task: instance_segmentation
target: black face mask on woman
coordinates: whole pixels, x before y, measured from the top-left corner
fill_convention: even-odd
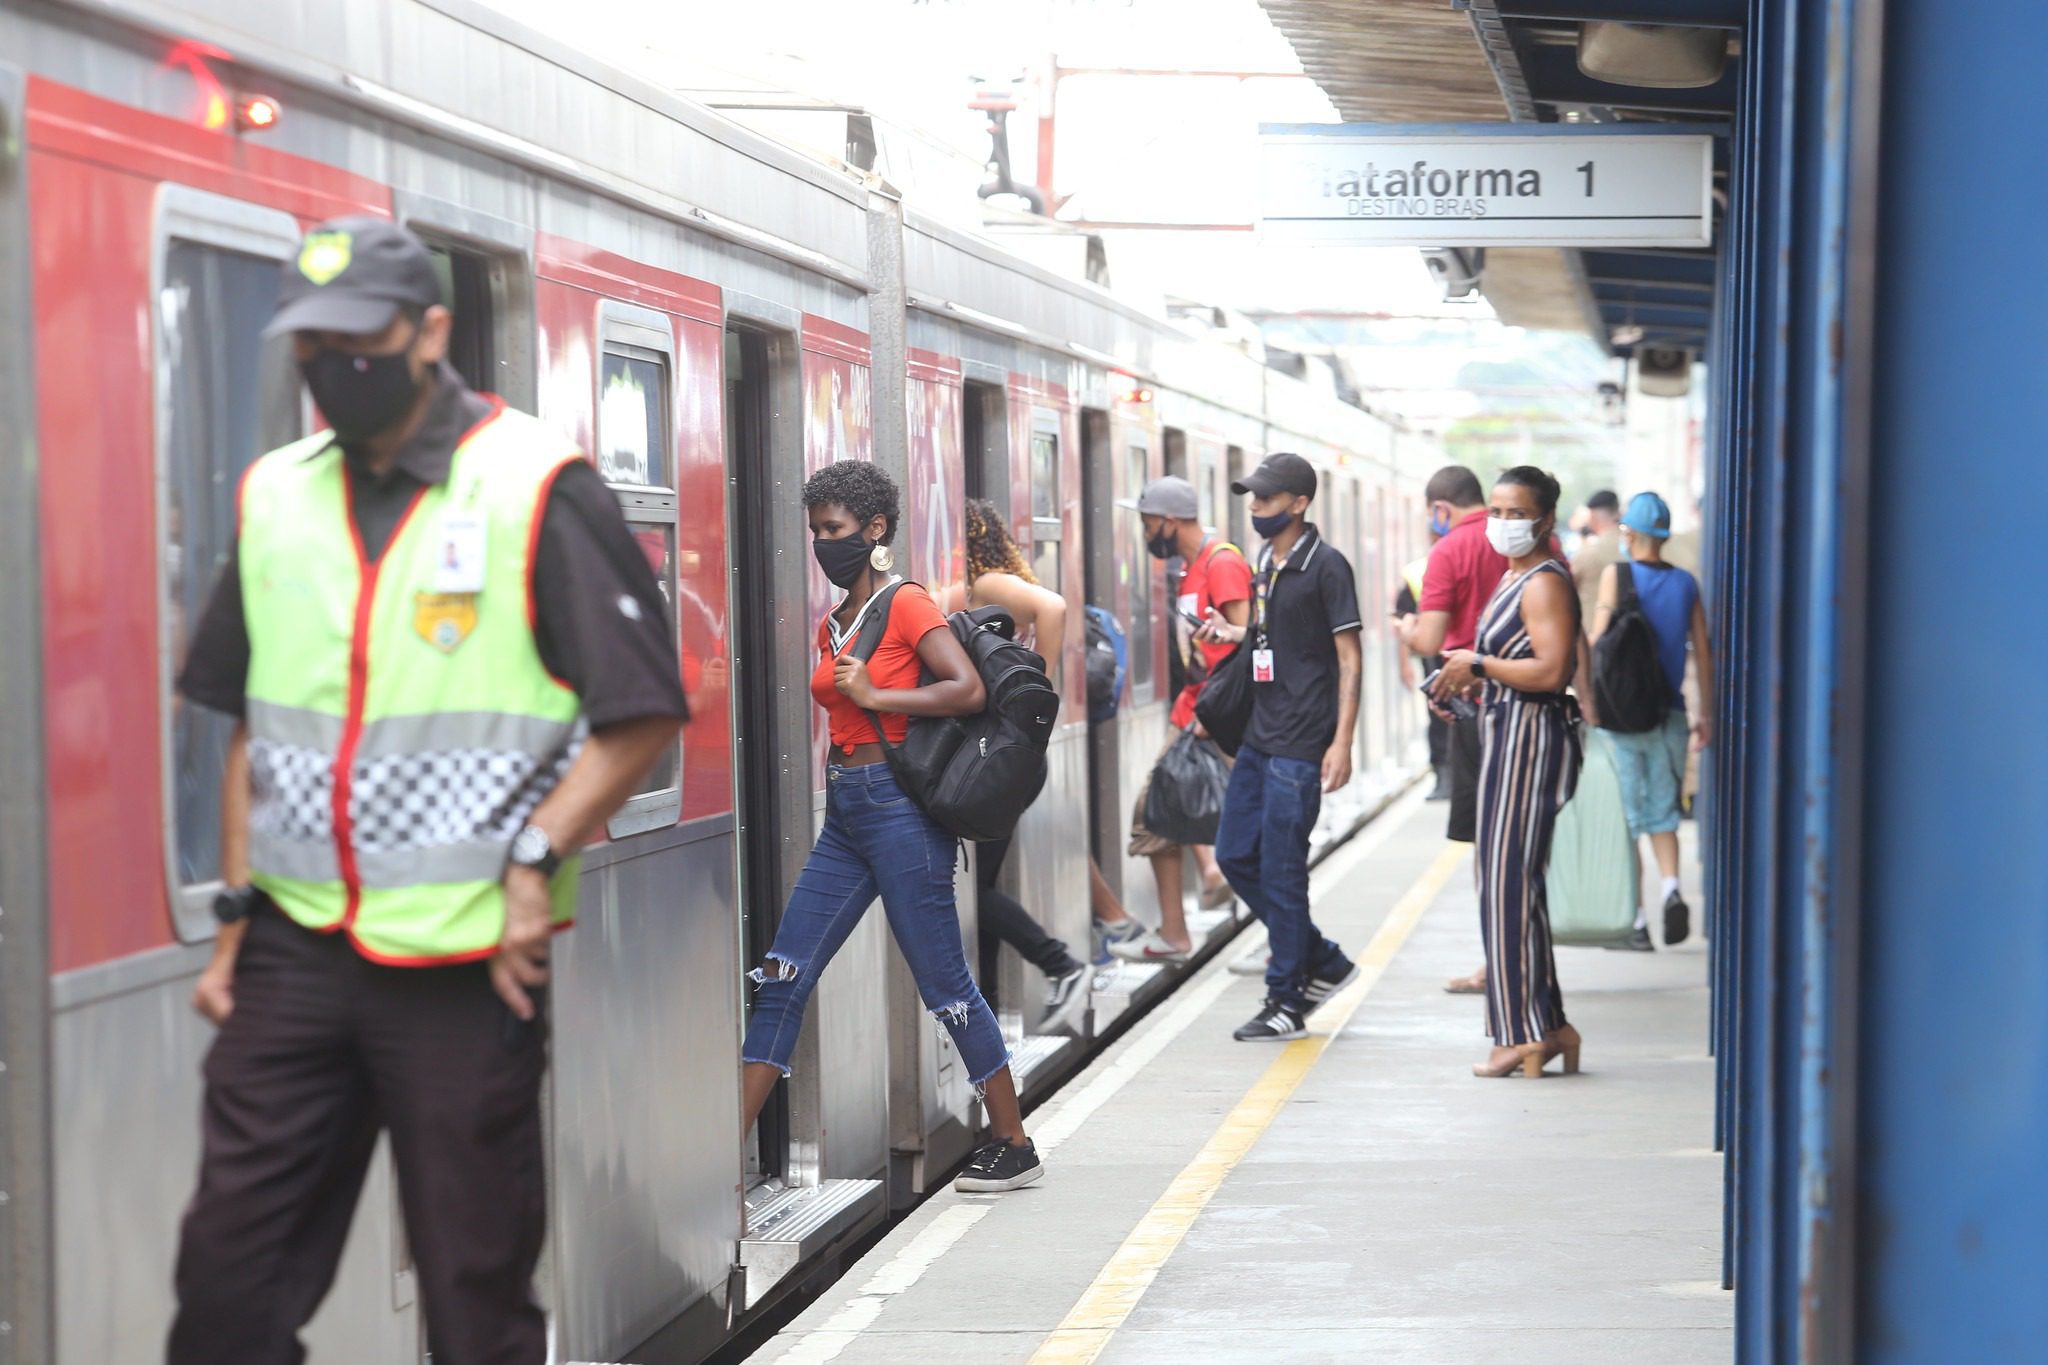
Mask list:
[[[314,403],[344,446],[358,446],[401,422],[419,394],[423,381],[411,373],[409,344],[404,350],[388,355],[358,355],[324,348],[299,365]]]
[[[871,544],[863,535],[858,533],[837,539],[813,538],[814,558],[829,580],[842,589],[850,589],[870,566]]]

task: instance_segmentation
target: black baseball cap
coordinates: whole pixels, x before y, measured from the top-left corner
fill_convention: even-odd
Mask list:
[[[284,266],[278,309],[262,335],[268,338],[295,331],[329,331],[365,336],[382,332],[405,304],[422,309],[444,302],[430,251],[414,234],[390,220],[372,215],[355,215],[322,222],[308,232],[296,256]]]
[[[1267,455],[1256,468],[1242,480],[1234,481],[1231,486],[1233,493],[1268,497],[1280,492],[1314,498],[1318,485],[1317,473],[1307,460],[1297,454],[1284,452]]]

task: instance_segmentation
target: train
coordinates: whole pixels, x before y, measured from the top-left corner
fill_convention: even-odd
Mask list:
[[[223,720],[181,703],[171,680],[231,537],[240,470],[315,420],[284,349],[260,339],[285,261],[310,223],[356,211],[401,219],[431,246],[456,318],[451,360],[469,381],[571,434],[609,481],[668,601],[693,721],[585,856],[578,926],[558,942],[547,1114],[551,1229],[538,1280],[559,1360],[698,1360],[946,1175],[967,1151],[977,1118],[974,1093],[872,914],[823,977],[790,1078],[748,1141],[738,1125],[743,991],[822,815],[825,735],[804,684],[827,587],[811,563],[798,493],[806,474],[838,458],[879,461],[906,491],[898,550],[909,575],[941,591],[962,577],[963,500],[984,495],[1001,506],[1040,580],[1069,601],[1064,700],[1045,790],[1020,829],[1008,887],[1076,950],[1090,941],[1089,857],[1136,915],[1151,913],[1149,868],[1123,855],[1130,802],[1165,740],[1172,677],[1165,576],[1122,501],[1168,471],[1193,481],[1207,522],[1242,545],[1248,527],[1227,486],[1272,449],[1302,452],[1324,479],[1313,516],[1356,567],[1367,623],[1354,781],[1326,802],[1318,846],[1343,838],[1422,768],[1421,708],[1402,685],[1387,605],[1423,539],[1419,486],[1436,462],[1430,441],[1344,397],[1318,357],[1281,358],[1051,270],[909,204],[874,168],[810,157],[464,0],[336,6],[305,0],[15,0],[0,18],[0,457],[0,1064],[2,1359],[97,1363],[155,1358],[170,1317],[177,1220],[197,1167],[200,1064],[211,1031],[187,1003],[211,940]],[[381,1154],[364,1192],[339,1277],[307,1336],[315,1360],[421,1361],[424,1335],[394,1179]],[[1124,964],[1098,969],[1077,1026],[1046,1030],[1040,978],[1007,950],[987,976],[1028,1100],[1080,1065],[1098,1039],[1158,999],[1186,968]],[[1085,604],[1105,607],[1128,631],[1129,675],[1114,719],[1089,722],[1080,664]],[[1239,921],[1222,910],[1194,919],[1213,953]],[[974,957],[972,869],[962,867],[962,932]]]

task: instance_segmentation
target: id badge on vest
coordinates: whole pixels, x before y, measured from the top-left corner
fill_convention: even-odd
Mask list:
[[[1253,682],[1258,683],[1270,683],[1274,681],[1274,656],[1271,648],[1255,648],[1251,656]]]
[[[485,586],[486,554],[486,521],[482,515],[473,511],[450,511],[440,518],[434,590],[446,594],[479,594]]]

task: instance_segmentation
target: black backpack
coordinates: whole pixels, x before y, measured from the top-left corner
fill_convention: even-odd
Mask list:
[[[1606,630],[1592,646],[1593,688],[1601,728],[1624,733],[1644,733],[1661,725],[1670,707],[1670,688],[1660,660],[1656,634],[1636,595],[1631,564],[1617,565],[1617,599]]]
[[[1004,608],[993,606],[953,613],[946,621],[982,678],[987,700],[980,713],[953,717],[911,717],[903,744],[890,742],[878,716],[868,712],[897,780],[935,821],[962,840],[989,841],[1008,837],[1041,790],[1049,774],[1046,752],[1060,703],[1040,656],[1015,641],[1015,621]],[[865,663],[880,644],[900,582],[886,589],[863,623],[850,652]]]

